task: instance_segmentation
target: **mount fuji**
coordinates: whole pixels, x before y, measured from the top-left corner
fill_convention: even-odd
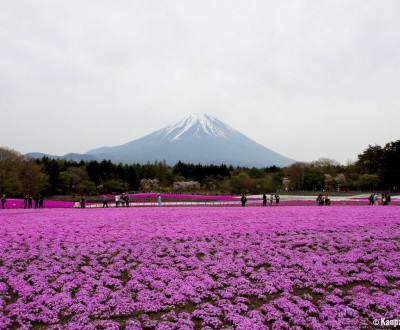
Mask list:
[[[84,153],[86,157],[93,157],[97,159],[108,159],[116,163],[142,163],[165,160],[167,164],[173,165],[179,161],[190,163],[213,164],[217,165],[221,164],[251,167],[267,167],[275,165],[282,168],[296,162],[261,145],[242,134],[217,118],[207,114],[192,114],[179,121],[138,139],[119,146],[97,148]]]

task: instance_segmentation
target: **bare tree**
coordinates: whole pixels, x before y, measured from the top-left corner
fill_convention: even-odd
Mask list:
[[[20,181],[22,187],[25,192],[37,193],[47,188],[49,184],[48,176],[41,171],[41,167],[32,160],[27,160],[29,161],[24,161],[21,167],[19,174]]]
[[[20,186],[18,175],[19,170],[22,163],[22,158],[21,154],[14,150],[9,148],[1,147],[0,150],[0,192],[9,193],[15,193],[19,190]]]
[[[306,174],[310,166],[308,163],[302,162],[296,162],[285,169],[285,173],[286,177],[290,180],[292,186],[296,189],[306,189],[306,184],[305,182]]]

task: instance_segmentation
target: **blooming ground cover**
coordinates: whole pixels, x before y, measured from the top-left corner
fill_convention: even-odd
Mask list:
[[[228,195],[204,195],[182,194],[162,194],[163,206],[188,206],[192,205],[201,206],[237,206],[241,204],[240,200],[240,196]],[[284,196],[280,197],[280,206],[316,206],[316,196]],[[130,206],[153,206],[157,205],[157,199],[158,193],[137,193],[135,194],[130,194]],[[331,197],[331,205],[369,205],[368,195],[361,197]],[[45,208],[66,208],[79,207],[78,196],[74,201],[52,200],[45,200],[44,205]],[[90,197],[86,204],[87,208],[96,207],[103,207],[102,195],[95,197]],[[24,203],[22,199],[7,199],[6,208],[18,209],[19,208],[24,208]],[[253,195],[248,197],[248,206],[262,206],[262,195]],[[399,196],[393,196],[390,205],[400,206],[400,200]],[[114,195],[108,195],[109,206],[115,206]],[[270,197],[268,195],[268,206]]]
[[[185,203],[191,202],[196,203],[196,205],[203,203],[216,203],[223,204],[234,203],[239,203],[240,196],[224,195],[204,195],[182,194],[161,194],[165,205],[185,205]],[[135,194],[130,194],[130,206],[153,206],[157,204],[158,193],[137,193]],[[76,203],[80,200],[80,196],[73,198],[73,201],[53,200],[44,200],[44,208],[68,208],[75,207]],[[88,201],[86,203],[86,207],[102,207],[103,203],[103,195],[99,195],[96,197],[92,196],[88,197]],[[7,199],[6,208],[24,208],[24,203],[23,199]],[[109,206],[114,206],[115,195],[107,194]]]
[[[296,207],[260,208],[222,207],[214,208],[185,207],[151,208],[4,210],[0,213],[0,329],[264,329],[343,328],[348,329],[371,328],[373,319],[398,319],[400,314],[400,207]]]

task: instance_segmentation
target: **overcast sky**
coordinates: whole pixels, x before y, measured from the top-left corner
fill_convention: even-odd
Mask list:
[[[322,157],[328,157],[345,164],[371,145],[382,145],[400,139],[400,1],[396,0],[250,0],[164,0],[108,0],[0,0],[0,146],[7,146],[23,153],[36,151],[60,155],[72,152],[84,152],[97,147],[119,145],[139,138],[193,113],[208,113],[220,119],[257,142],[288,157],[301,161],[312,161]]]

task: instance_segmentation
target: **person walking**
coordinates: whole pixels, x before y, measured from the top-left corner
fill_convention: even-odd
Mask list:
[[[39,208],[43,208],[44,204],[44,197],[41,193],[39,196]]]
[[[325,205],[324,204],[324,199],[322,195],[323,194],[319,194],[316,200],[318,205],[321,206]]]
[[[369,206],[374,205],[374,197],[372,193],[369,197]]]
[[[382,193],[381,198],[381,204],[383,205],[387,205],[386,202],[386,194],[384,193]]]
[[[28,204],[28,195],[26,194],[24,194],[23,201],[24,205],[24,209],[26,209]]]
[[[391,197],[389,193],[387,193],[386,196],[386,205],[390,205],[389,204],[391,201]]]
[[[242,207],[245,207],[247,201],[247,197],[246,197],[245,193],[242,193],[241,199],[241,203]]]
[[[83,193],[80,200],[80,206],[81,208],[85,208],[86,198],[85,200]]]
[[[39,196],[37,193],[35,194],[33,200],[34,198],[34,208],[37,209],[39,208]]]
[[[32,204],[33,198],[31,193],[29,193],[28,198],[28,208],[32,208]]]
[[[1,205],[2,209],[5,209],[6,197],[6,195],[5,194],[1,194],[0,197],[1,195]]]
[[[374,204],[372,205],[377,206],[378,205],[379,197],[378,199],[378,195],[376,192],[373,197]]]
[[[105,194],[103,194],[103,208],[106,208],[104,207],[108,208],[108,196]]]
[[[161,194],[159,193],[157,198],[158,206],[162,206],[162,201]]]
[[[129,192],[127,193],[126,194],[124,198],[125,206],[128,207],[129,207],[129,203],[130,199],[129,196]]]
[[[276,207],[277,206],[278,206],[280,199],[279,195],[275,194]]]
[[[263,207],[266,207],[267,203],[267,197],[265,193],[263,195]]]
[[[270,206],[274,206],[273,205],[274,194],[271,194],[270,199]]]

